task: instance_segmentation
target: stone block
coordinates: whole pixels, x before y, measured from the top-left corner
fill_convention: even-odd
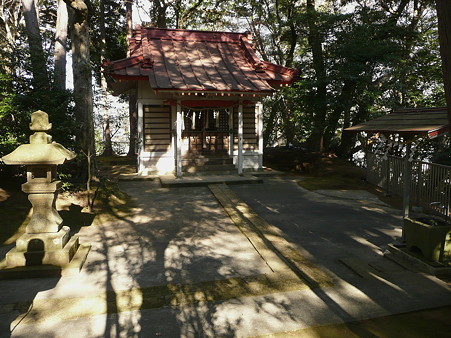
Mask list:
[[[71,259],[73,258],[79,247],[79,238],[76,236],[70,239],[63,248],[59,249],[51,250],[22,251],[18,251],[16,246],[6,254],[6,264],[8,268],[24,266],[45,265],[45,264],[59,266],[64,266],[70,263]]]
[[[33,251],[33,242],[40,241],[45,251],[46,250],[58,250],[63,248],[70,239],[70,228],[64,225],[58,232],[52,233],[46,233],[32,234],[26,233],[19,237],[19,238],[16,242],[16,247],[19,252]]]
[[[426,259],[437,262],[444,262],[451,263],[451,224],[439,222],[434,222],[434,225],[426,223],[426,220],[405,218],[404,221],[404,228],[407,247],[411,250],[419,250]]]

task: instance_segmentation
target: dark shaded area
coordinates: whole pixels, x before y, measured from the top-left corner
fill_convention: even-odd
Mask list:
[[[82,212],[83,207],[79,205],[73,203],[69,206],[69,210],[62,210],[58,212],[63,219],[63,225],[69,226],[71,230],[71,234],[78,233],[82,227],[90,226],[95,218],[95,214],[86,212]]]
[[[13,236],[19,229],[29,213],[31,206],[26,194],[21,191],[21,184],[25,183],[26,179],[18,174],[13,176],[10,170],[7,175],[0,174],[0,245],[7,244],[11,244],[10,242],[4,243]]]
[[[44,243],[42,240],[38,239],[33,239],[28,242],[27,252],[23,255],[25,255],[26,262],[25,266],[37,266],[42,265],[45,252],[45,248]]]
[[[55,269],[52,278],[34,278],[31,284],[28,278],[14,280],[14,285],[10,287],[9,292],[5,292],[4,289],[0,297],[0,308],[5,311],[0,314],[0,337],[10,337],[10,335],[14,333],[15,328],[20,325],[21,321],[33,310],[33,300],[39,292],[53,289],[59,282],[61,274],[61,270]],[[20,292],[27,295],[27,301],[18,302],[18,303],[9,299],[10,295]],[[21,274],[20,270],[17,274]],[[9,307],[13,305],[12,309]]]
[[[300,146],[292,146],[288,147],[282,146],[280,147],[268,147],[264,149],[264,153],[263,162],[264,166],[270,167],[275,169],[293,172],[293,171],[305,173],[309,173],[312,171],[314,163],[321,159],[321,153],[313,153]]]
[[[450,319],[451,317],[451,306],[439,308],[418,311],[396,315],[382,317],[342,324],[312,327],[291,332],[286,332],[274,335],[277,337],[308,337],[312,336],[317,337],[363,337],[355,333],[356,331],[364,329],[367,333],[366,337],[448,337],[451,329]]]

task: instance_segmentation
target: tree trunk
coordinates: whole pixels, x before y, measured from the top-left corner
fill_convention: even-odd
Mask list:
[[[127,57],[131,56],[130,55],[130,51],[128,47],[128,44],[133,32],[133,24],[132,20],[133,8],[133,0],[126,0],[126,29],[127,49]]]
[[[336,131],[338,127],[338,122],[343,115],[345,118],[345,124],[346,122],[346,115],[349,120],[349,112],[353,104],[354,93],[355,93],[356,82],[352,80],[347,79],[344,84],[340,95],[337,99],[337,104],[335,108],[331,113],[328,118],[327,125],[324,138],[324,144],[325,148],[329,147]]]
[[[137,141],[137,110],[136,108],[137,98],[136,94],[130,94],[129,97],[129,125],[130,131],[129,146],[129,150],[127,156],[136,156],[136,152],[135,149]],[[126,11],[127,33],[127,42],[128,44],[132,36],[133,29],[132,18],[132,4],[133,4],[132,0],[126,0]],[[130,57],[130,51],[127,47],[127,56]]]
[[[33,84],[35,89],[43,89],[49,86],[46,61],[42,43],[42,40],[39,28],[38,19],[34,0],[22,0],[23,10],[24,17],[30,52],[30,57],[33,76]]]
[[[79,126],[79,130],[77,134],[77,142],[85,156],[85,160],[82,167],[82,176],[86,178],[88,171],[88,161],[95,169],[95,156],[94,137],[93,114],[92,77],[90,61],[90,42],[88,18],[88,9],[83,0],[64,0],[68,6],[73,9],[70,14],[71,40],[73,67],[75,111],[75,115]]]
[[[156,8],[154,13],[156,17],[155,16],[155,20],[154,24],[159,28],[167,28],[166,15],[167,8],[167,4],[163,1],[158,0],[154,0],[154,4]]]
[[[5,42],[6,43],[2,44],[3,51],[2,53],[3,61],[0,65],[0,70],[5,74],[12,75],[15,71],[13,64],[15,64],[15,59],[14,55],[17,44],[17,40],[18,30],[20,26],[19,23],[21,16],[21,6],[20,2],[16,2],[12,3],[8,6],[2,6],[3,2],[0,5],[0,22],[2,22],[3,27],[5,31]]]
[[[136,156],[136,151],[135,151],[137,140],[137,96],[134,94],[130,94],[129,97],[129,111],[130,135],[129,150],[127,156]]]
[[[55,41],[54,62],[54,83],[56,87],[65,90],[66,88],[66,55],[67,39],[68,17],[67,4],[62,0],[58,0],[57,20],[56,25]]]
[[[264,128],[263,132],[264,148],[268,147],[271,144],[268,142],[273,141],[270,135],[273,135],[275,131],[277,119],[278,117],[278,110],[276,107],[274,101],[272,106],[266,106],[266,109],[263,111],[268,111],[268,107],[269,109],[269,115],[264,114]]]
[[[111,156],[115,154],[112,147],[112,143],[110,127],[110,118],[108,110],[107,101],[107,82],[105,76],[103,72],[100,73],[101,87],[101,107],[103,118],[103,131],[105,148],[102,154],[104,156]],[[104,0],[100,0],[99,22],[100,28],[101,49],[100,54],[100,59],[103,60],[105,59],[106,40],[105,25],[105,9]]]
[[[315,0],[307,0],[307,22],[309,30],[308,35],[308,42],[312,51],[313,63],[313,67],[315,71],[316,83],[315,103],[314,108],[315,115],[313,122],[313,130],[308,142],[312,151],[323,152],[323,141],[326,124],[327,106],[326,70],[324,63],[324,59],[322,45],[322,38],[317,26],[315,3]]]
[[[436,5],[438,21],[440,49],[444,79],[445,97],[447,106],[448,114],[448,123],[451,127],[451,41],[451,2],[448,0],[436,0]]]
[[[356,135],[353,133],[346,132],[342,132],[339,152],[339,156],[343,158],[347,158],[352,155],[351,152],[352,147],[355,142]],[[344,111],[344,114],[343,129],[345,129],[351,126],[351,113],[349,109]]]

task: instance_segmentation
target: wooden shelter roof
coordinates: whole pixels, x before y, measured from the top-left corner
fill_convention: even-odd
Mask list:
[[[162,91],[242,93],[272,93],[275,87],[292,84],[295,80],[298,74],[297,70],[262,61],[256,55],[250,34],[244,33],[234,33],[169,29],[147,28],[137,26],[129,43],[129,58],[104,63],[105,72],[111,80],[122,81],[148,80],[152,88],[158,91]]]
[[[437,108],[426,108],[402,109],[396,110],[391,113],[381,117],[344,129],[347,132],[365,132],[387,134],[414,135],[421,135],[431,137],[435,137],[447,132],[449,132],[449,122],[446,107],[441,107]]]

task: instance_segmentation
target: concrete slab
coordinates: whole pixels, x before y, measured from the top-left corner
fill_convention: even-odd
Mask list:
[[[262,179],[256,177],[249,174],[246,174],[242,176],[236,175],[223,175],[189,176],[184,176],[181,178],[177,178],[173,175],[160,176],[159,178],[163,187],[184,187],[203,186],[207,186],[211,184],[254,184],[263,183]]]
[[[438,262],[434,262],[428,261],[424,258],[408,250],[406,245],[398,244],[389,244],[388,249],[385,253],[384,256],[411,270],[420,271],[426,273],[431,274],[438,277],[451,277],[451,267],[448,263],[447,265]]]
[[[367,191],[363,190],[316,190],[314,192],[325,196],[343,199],[357,200],[364,201],[374,202],[375,203],[384,205],[388,207],[388,205],[380,200],[377,196]]]
[[[120,181],[150,181],[157,180],[159,176],[154,174],[146,175],[141,174],[137,173],[129,173],[127,174],[120,174],[118,177]]]

